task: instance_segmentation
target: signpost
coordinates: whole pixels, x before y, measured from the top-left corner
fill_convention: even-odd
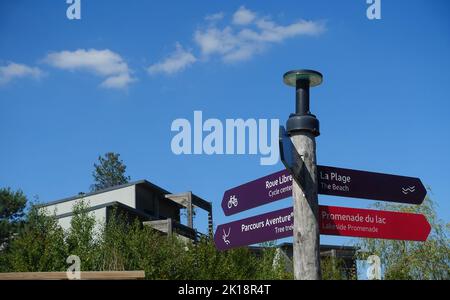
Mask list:
[[[294,275],[296,279],[320,279],[320,234],[368,238],[425,241],[430,233],[431,227],[424,215],[408,213],[318,205],[318,194],[395,202],[420,205],[426,196],[426,189],[419,178],[378,173],[325,166],[317,166],[316,161],[316,144],[315,139],[320,133],[318,119],[309,111],[309,88],[322,84],[322,75],[318,72],[310,70],[298,70],[287,72],[284,76],[284,83],[296,87],[296,112],[290,115],[285,128],[281,125],[279,136],[280,157],[286,169],[260,178],[226,191],[221,204],[224,212],[227,216],[292,196],[294,206],[218,226],[214,238],[216,246],[219,250],[223,250],[293,236],[293,251]]]
[[[393,175],[325,166],[317,166],[318,174],[318,194],[355,198],[367,199],[420,205],[426,196],[426,189],[419,178]],[[292,173],[288,170],[282,170],[277,172],[263,177],[226,191],[222,200],[222,206],[224,213],[228,216],[253,208],[286,198],[292,196]]]
[[[330,206],[320,206],[319,211],[319,222],[320,234],[329,235],[368,238],[388,239],[418,241],[425,241],[430,233],[431,227],[424,215],[420,214],[375,210],[350,208]],[[219,225],[216,231],[214,239],[216,246],[219,250],[225,250],[233,248],[292,236],[292,231],[294,219],[292,207],[225,224]]]

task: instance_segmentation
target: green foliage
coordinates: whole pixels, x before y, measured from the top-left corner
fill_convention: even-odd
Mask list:
[[[16,272],[65,271],[68,266],[65,259],[72,254],[81,257],[81,270],[144,270],[148,279],[193,279],[204,280],[227,279],[292,279],[294,274],[285,270],[292,269],[292,262],[278,251],[273,242],[262,244],[264,250],[254,251],[248,248],[240,248],[222,252],[217,251],[212,241],[203,238],[197,244],[175,237],[168,237],[142,224],[137,220],[130,224],[124,215],[118,215],[114,210],[107,224],[98,224],[92,214],[88,212],[88,205],[81,200],[75,205],[70,230],[64,232],[55,218],[45,211],[33,206],[24,219],[23,215],[26,199],[21,191],[13,192],[9,189],[0,189],[2,221],[8,221],[8,230],[3,230],[10,238],[7,247],[3,246],[0,250],[0,272]],[[361,239],[358,246],[364,251],[359,253],[359,259],[366,259],[366,256],[374,254],[379,256],[383,265],[383,275],[385,279],[450,279],[450,271],[449,224],[445,224],[437,218],[435,204],[428,197],[421,206],[380,203],[376,204],[376,209],[425,214],[433,229],[426,242],[368,239]],[[344,272],[344,262],[338,259],[326,258],[321,261],[323,279],[348,279],[348,275]],[[18,224],[22,224],[21,230],[17,230]]]
[[[63,271],[65,268],[65,261],[67,257],[67,248],[64,239],[64,232],[58,225],[55,219],[44,214],[38,208],[34,207],[30,210],[27,218],[25,228],[11,241],[10,246],[3,255],[4,259],[0,268],[3,271],[27,272],[50,271]]]
[[[104,157],[100,156],[98,158],[98,164],[94,163],[94,167],[95,169],[92,174],[94,178],[94,183],[91,187],[91,191],[95,191],[127,183],[130,179],[130,177],[125,175],[126,171],[126,166],[120,158],[120,154],[118,154],[111,152],[109,152],[104,155]]]
[[[292,270],[293,266],[292,261],[283,255],[279,249],[275,247],[275,243],[270,246],[265,248],[264,249],[258,265],[257,277],[255,279],[267,280],[278,279],[282,279],[289,280],[294,279]]]
[[[71,255],[78,255],[82,261],[81,270],[90,270],[94,268],[96,264],[98,246],[98,242],[96,236],[95,227],[96,221],[94,216],[87,211],[88,205],[83,199],[75,204],[73,210],[74,214],[71,220],[71,228],[66,234],[66,242],[68,253]]]
[[[24,220],[24,227],[10,240],[9,247],[1,250],[0,261],[0,272],[66,271],[68,265],[65,259],[70,255],[80,256],[82,270],[144,270],[148,279],[183,279],[206,280],[229,279],[292,279],[292,262],[281,253],[273,243],[264,243],[264,250],[255,251],[245,247],[222,252],[217,250],[212,241],[205,238],[195,243],[174,236],[168,237],[136,220],[130,224],[127,218],[113,211],[107,224],[97,224],[92,214],[88,212],[86,203],[81,201],[75,205],[70,230],[64,232],[54,217],[33,206]],[[428,199],[420,206],[411,206],[387,204],[378,204],[376,208],[421,213],[426,215],[432,227],[432,233],[425,243],[388,240],[362,239],[359,245],[364,251],[359,254],[361,259],[370,254],[377,254],[383,262],[384,279],[450,279],[449,263],[450,259],[448,233],[449,227],[437,219],[432,201]],[[344,262],[339,259],[326,258],[321,261],[323,279],[339,280],[349,278],[344,271]]]
[[[272,270],[272,260],[269,256],[262,260],[258,258],[246,248],[241,248],[219,253],[211,241],[204,238],[195,244],[175,237],[167,237],[148,227],[143,227],[136,221],[130,225],[125,222],[123,217],[111,219],[106,226],[103,235],[101,266],[101,270],[129,270],[140,269],[145,270],[147,279],[191,279],[195,280],[236,279],[259,279],[265,275],[277,280],[273,271],[272,276],[264,270]]]
[[[446,280],[450,279],[450,258],[449,235],[449,224],[445,224],[437,218],[435,204],[428,196],[420,206],[380,203],[375,204],[377,209],[415,213],[420,213],[425,215],[431,226],[432,230],[426,242],[370,239],[361,239],[359,245],[362,251],[359,255],[361,259],[366,259],[366,256],[374,254],[380,257],[384,273],[384,279],[412,279],[416,280],[433,279],[442,279]]]
[[[25,230],[12,241],[11,246],[0,261],[0,272],[33,271],[63,271],[67,269],[66,258],[70,255],[80,256],[82,271],[95,270],[101,271],[112,270],[144,270],[147,279],[235,280],[292,279],[293,273],[286,271],[286,265],[292,262],[279,255],[273,243],[264,243],[264,249],[257,252],[245,247],[221,252],[216,249],[214,243],[205,237],[196,243],[175,237],[168,237],[141,223],[137,219],[129,225],[124,215],[119,215],[113,210],[108,224],[96,224],[94,217],[88,212],[86,203],[82,201],[75,206],[70,229],[66,233],[59,227],[55,218],[35,208],[31,210]],[[334,272],[330,279],[339,279]]]
[[[9,188],[2,188],[0,191],[0,247],[6,247],[5,243],[9,240],[11,236],[18,232],[18,231],[23,224],[22,219],[24,215],[24,211],[27,201],[26,197],[21,190],[13,191]]]
[[[113,211],[107,224],[96,224],[92,215],[86,210],[87,205],[82,201],[76,204],[70,230],[64,232],[58,224],[56,219],[35,207],[30,211],[25,229],[11,242],[11,247],[5,250],[0,259],[0,272],[66,271],[68,265],[65,259],[70,255],[76,255],[80,257],[82,270],[144,270],[148,279],[203,279],[207,280],[222,279],[275,279],[290,278],[281,264],[273,263],[276,251],[273,247],[263,251],[257,255],[247,248],[240,248],[222,252],[218,251],[210,240],[204,238],[196,243],[173,236],[168,237],[137,221],[128,224],[124,215],[119,215]]]
[[[338,258],[328,257],[321,259],[321,263],[322,279],[325,280],[341,280],[352,279],[354,278],[349,278],[345,271],[345,264],[343,260]]]

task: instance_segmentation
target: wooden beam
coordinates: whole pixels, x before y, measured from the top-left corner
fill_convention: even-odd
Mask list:
[[[293,154],[298,166],[303,166],[295,175],[297,180],[293,180],[294,223],[293,230],[293,250],[294,278],[298,280],[321,280],[320,257],[320,247],[319,214],[316,154],[316,145],[315,136],[309,132],[300,131],[292,133],[291,138],[296,150]]]
[[[169,194],[165,195],[165,197],[184,206],[187,210],[187,226],[191,228],[193,228],[193,211],[192,196],[192,192],[185,192],[187,193],[179,194]]]
[[[143,222],[143,225],[152,227],[154,229],[167,234],[170,235],[168,236],[172,235],[172,230],[173,232],[172,225],[172,219],[170,218],[168,219],[163,220],[147,221]]]
[[[145,278],[145,271],[89,271],[87,272],[81,272],[81,280],[141,280]],[[13,273],[0,273],[0,280],[68,280],[66,272],[15,272]]]
[[[191,192],[187,192],[192,194],[191,195],[191,200],[193,205],[202,209],[208,212],[212,212],[212,203],[204,200],[197,196]],[[186,206],[187,205],[179,202],[178,201],[185,199],[186,199],[187,193],[182,193],[178,194],[168,194],[164,196],[184,206]]]

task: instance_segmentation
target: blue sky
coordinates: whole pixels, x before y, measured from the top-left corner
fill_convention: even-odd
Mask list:
[[[445,1],[382,1],[382,20],[369,20],[366,16],[366,0],[336,1],[81,1],[81,20],[67,20],[65,0],[16,0],[0,2],[0,132],[2,139],[0,150],[0,185],[23,190],[31,200],[35,194],[43,202],[64,198],[89,189],[93,165],[98,155],[109,151],[120,152],[132,180],[147,179],[175,193],[190,190],[213,203],[215,225],[292,205],[291,198],[230,217],[224,217],[220,204],[224,190],[282,169],[281,162],[272,166],[260,166],[260,155],[174,155],[171,150],[171,122],[179,117],[193,121],[194,110],[203,110],[203,118],[279,119],[283,125],[294,108],[294,90],[282,83],[282,75],[291,69],[310,68],[324,73],[324,83],[311,91],[311,109],[321,121],[321,136],[317,138],[318,164],[418,177],[433,190],[431,197],[439,204],[439,216],[448,223],[450,214],[448,167],[450,163],[450,106],[448,92],[450,81],[450,5]],[[320,196],[320,204],[355,207],[366,207],[374,201]],[[349,244],[351,239],[323,236],[322,243]],[[199,227],[206,227],[206,217],[200,214],[197,220]]]

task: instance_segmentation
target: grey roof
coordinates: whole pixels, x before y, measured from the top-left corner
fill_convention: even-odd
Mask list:
[[[82,198],[111,191],[131,186],[136,185],[142,185],[153,190],[158,192],[162,195],[171,194],[170,192],[146,180],[139,180],[132,182],[115,186],[100,190],[84,194],[82,194],[49,202],[36,205],[38,207],[44,207],[74,200]],[[207,202],[199,197],[193,194],[193,196],[203,201]],[[178,203],[174,202],[175,204],[179,205]],[[168,201],[172,201],[169,198]]]

